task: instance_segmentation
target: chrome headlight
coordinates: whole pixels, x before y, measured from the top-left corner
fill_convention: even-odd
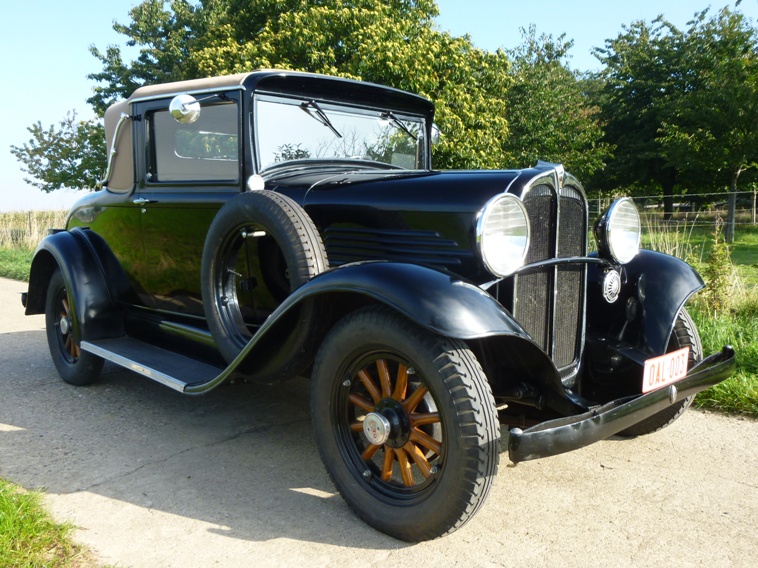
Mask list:
[[[639,252],[641,235],[641,225],[638,211],[631,198],[623,198],[615,201],[611,206],[597,221],[594,228],[594,232],[598,247],[598,252],[601,257],[610,257],[618,263],[625,264],[631,261]]]
[[[506,277],[523,265],[528,250],[530,230],[526,209],[518,198],[509,194],[501,194],[490,200],[480,212],[477,223],[477,241],[481,257],[487,269],[497,277]]]

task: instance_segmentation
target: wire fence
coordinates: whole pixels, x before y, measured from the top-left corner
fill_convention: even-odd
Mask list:
[[[728,192],[683,196],[672,196],[673,210],[669,215],[664,211],[663,196],[657,195],[632,197],[640,212],[644,231],[649,232],[665,228],[669,229],[686,228],[689,232],[693,230],[712,232],[716,227],[725,223],[727,216],[727,204]],[[47,233],[47,228],[63,226],[67,211],[59,211],[35,211],[0,213],[0,248],[20,246],[33,248]],[[736,194],[735,234],[750,227],[758,227],[758,191],[743,191]],[[589,199],[589,216],[591,225],[598,216],[610,206],[615,198],[609,197]]]
[[[640,196],[631,198],[638,207],[644,229],[672,226],[684,225],[691,229],[712,230],[726,222],[728,211],[728,192],[702,194],[668,196],[673,204],[672,210],[668,212],[664,210],[664,197],[660,195]],[[758,191],[736,191],[735,234],[739,233],[740,229],[758,226]],[[615,198],[590,198],[589,205],[589,216],[592,221],[610,206]]]

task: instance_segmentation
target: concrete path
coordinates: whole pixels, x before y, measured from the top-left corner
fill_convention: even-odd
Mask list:
[[[509,467],[504,455],[494,492],[476,517],[452,536],[411,546],[376,532],[356,518],[330,484],[313,443],[308,412],[308,381],[299,378],[278,386],[230,385],[198,398],[186,397],[131,373],[108,365],[100,384],[84,388],[69,387],[59,379],[48,355],[43,316],[24,317],[19,295],[26,285],[0,278],[0,476],[30,488],[44,488],[52,514],[79,527],[74,537],[91,548],[99,563],[127,567],[355,566],[434,566],[595,567],[756,566],[758,562],[758,422],[691,410],[670,429],[632,441],[610,440],[570,454]]]

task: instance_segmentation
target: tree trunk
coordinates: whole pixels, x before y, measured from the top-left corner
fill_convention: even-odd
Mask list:
[[[674,196],[666,193],[665,192],[663,197],[664,213],[664,218],[663,216],[664,221],[669,221],[672,219],[674,210]]]
[[[742,169],[737,169],[732,174],[730,182],[730,191],[728,199],[728,207],[725,237],[725,243],[733,243],[735,236],[736,201],[737,187],[737,182]]]
[[[664,221],[669,221],[672,219],[674,211],[674,190],[676,183],[676,170],[672,168],[668,168],[663,170],[661,178],[661,186],[663,194],[664,214]]]

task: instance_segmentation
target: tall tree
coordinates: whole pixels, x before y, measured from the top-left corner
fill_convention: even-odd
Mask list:
[[[585,93],[582,81],[567,65],[567,56],[574,42],[565,40],[565,34],[556,38],[546,35],[537,36],[534,25],[527,30],[522,30],[522,44],[510,53],[513,61],[511,73],[513,84],[505,95],[506,111],[511,133],[505,146],[518,166],[534,165],[538,159],[563,163],[567,169],[583,180],[602,168],[610,152],[608,144],[601,141],[603,133],[598,120],[598,108],[591,103]]]
[[[19,159],[23,165],[23,171],[30,175],[25,181],[45,192],[50,192],[61,188],[84,189],[94,189],[104,172],[106,157],[104,138],[104,130],[101,124],[95,121],[79,121],[75,112],[69,112],[57,127],[53,125],[44,129],[39,121],[27,129],[33,137],[21,146],[11,146],[11,153]]]
[[[220,1],[214,7],[214,30],[199,41],[191,57],[201,74],[210,75],[273,67],[316,72],[370,81],[418,93],[433,100],[437,106],[437,121],[445,136],[435,150],[435,166],[445,168],[474,167],[502,167],[510,158],[502,145],[508,134],[504,95],[510,83],[508,58],[504,52],[489,53],[475,48],[468,37],[455,37],[435,29],[434,18],[439,14],[434,0],[355,0],[348,2],[337,0],[273,2],[231,1],[224,10]]]
[[[729,206],[726,234],[727,242],[733,242],[738,179],[746,169],[758,166],[758,32],[742,14],[724,8],[712,17],[707,18],[707,10],[697,15],[691,24],[679,48],[683,72],[680,77],[683,84],[673,98],[669,113],[661,127],[661,144],[668,159],[683,169],[723,173],[729,186]]]
[[[564,162],[577,173],[584,174],[600,166],[605,147],[596,143],[600,133],[591,108],[583,103],[577,78],[561,63],[571,43],[530,38],[531,44],[523,49],[517,67],[511,70],[511,58],[503,51],[489,52],[475,48],[468,36],[456,37],[436,29],[437,6],[435,0],[185,0],[145,0],[130,11],[131,23],[113,26],[126,37],[126,44],[139,50],[136,60],[125,62],[120,46],[108,46],[103,52],[93,46],[91,50],[103,68],[89,77],[99,83],[89,101],[100,115],[113,101],[124,98],[142,84],[195,78],[272,67],[324,73],[375,82],[418,93],[436,102],[436,120],[444,135],[434,150],[434,165],[438,168],[498,168],[533,164],[538,157]],[[520,123],[514,134],[509,129],[509,118]],[[515,81],[520,89],[510,100],[508,94]]]
[[[190,54],[197,39],[209,31],[208,19],[204,17],[202,5],[198,7],[186,0],[173,0],[169,3],[159,0],[144,0],[130,10],[131,22],[127,25],[116,22],[113,26],[114,30],[127,37],[126,45],[130,47],[139,46],[139,54],[135,60],[125,63],[119,46],[110,45],[102,53],[94,44],[89,51],[103,64],[100,72],[89,74],[88,78],[99,83],[94,89],[94,95],[87,100],[101,117],[109,105],[115,101],[126,97],[137,88],[143,85],[175,81],[199,76],[197,68],[192,66]]]
[[[605,132],[605,142],[615,147],[614,157],[602,175],[605,188],[657,185],[665,197],[664,208],[667,215],[673,211],[673,197],[679,172],[675,164],[665,155],[659,132],[668,113],[672,98],[679,85],[678,76],[681,72],[680,56],[677,50],[683,34],[669,23],[658,17],[652,24],[640,21],[624,27],[616,38],[607,40],[605,48],[595,48],[595,54],[604,66],[600,76],[605,85],[597,94]]]
[[[91,53],[102,63],[102,70],[88,76],[99,83],[88,101],[101,116],[109,104],[125,97],[142,85],[274,67],[323,73],[371,81],[419,93],[437,103],[437,122],[445,134],[433,151],[436,168],[500,168],[511,161],[503,145],[508,136],[504,94],[510,83],[508,58],[504,52],[489,53],[475,48],[467,36],[455,37],[434,28],[438,9],[435,0],[202,0],[194,3],[187,0],[145,0],[130,11],[130,24],[115,23],[113,28],[125,36],[127,45],[140,50],[136,60],[125,63],[120,46],[109,46],[103,51],[91,46]]]

